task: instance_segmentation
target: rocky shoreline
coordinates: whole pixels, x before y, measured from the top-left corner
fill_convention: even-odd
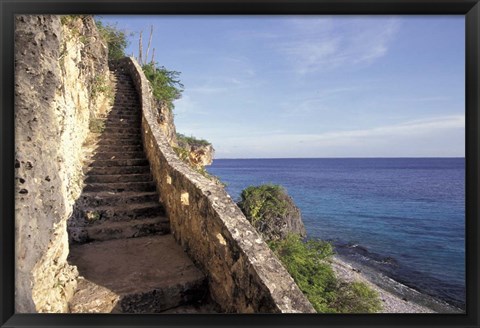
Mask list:
[[[435,299],[427,295],[425,295],[394,280],[371,268],[353,262],[342,256],[336,255],[331,260],[332,267],[337,275],[339,279],[347,281],[360,281],[365,283],[378,292],[383,304],[383,310],[379,313],[462,313],[463,311],[444,302]]]

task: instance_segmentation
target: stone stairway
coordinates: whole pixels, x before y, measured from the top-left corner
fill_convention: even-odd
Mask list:
[[[162,206],[142,147],[141,130],[141,112],[138,96],[130,76],[112,69],[115,83],[115,98],[112,111],[104,118],[100,128],[91,140],[87,149],[84,171],[86,176],[84,189],[74,208],[75,225],[69,232],[71,241],[69,263],[77,266],[81,278],[70,305],[71,313],[110,312],[119,313],[182,313],[215,312],[211,302],[205,301],[208,290],[206,277],[199,271],[170,234],[169,221]]]

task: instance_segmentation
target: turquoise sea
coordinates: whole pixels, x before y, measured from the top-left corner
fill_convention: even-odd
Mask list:
[[[465,308],[465,159],[461,158],[344,158],[340,159],[217,159],[206,169],[227,184],[227,190],[234,200],[238,200],[241,191],[248,186],[269,183],[279,184],[285,187],[301,211],[309,238],[319,238],[333,242],[338,253],[353,260],[361,262],[410,287],[461,308]]]

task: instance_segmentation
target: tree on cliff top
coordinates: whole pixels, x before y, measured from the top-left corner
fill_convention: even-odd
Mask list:
[[[159,100],[163,101],[167,104],[169,108],[173,108],[173,101],[179,99],[182,94],[184,86],[179,79],[180,72],[176,71],[171,71],[162,66],[155,63],[150,63],[142,66],[142,68],[146,77],[150,82],[152,87],[152,91],[155,98]]]

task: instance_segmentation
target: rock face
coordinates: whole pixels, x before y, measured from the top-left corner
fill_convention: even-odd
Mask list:
[[[108,83],[107,48],[101,42],[92,17],[70,17],[66,19],[51,15],[42,16],[16,15],[15,34],[15,224],[16,243],[15,300],[16,312],[64,312],[68,310],[67,303],[76,286],[77,270],[66,262],[69,250],[66,223],[72,212],[73,203],[80,193],[82,181],[82,161],[81,146],[87,134],[91,117],[109,109],[107,97],[98,91],[98,83]]]
[[[283,239],[290,233],[298,234],[302,237],[306,237],[306,231],[301,216],[300,210],[295,204],[293,200],[282,187],[275,185],[264,185],[260,186],[252,186],[245,189],[242,193],[242,198],[238,205],[255,228],[261,233],[265,240],[272,240]]]
[[[214,149],[212,145],[200,145],[184,143],[179,142],[180,147],[186,150],[188,156],[188,160],[189,164],[196,168],[203,168],[204,166],[211,165],[213,161]]]
[[[174,122],[174,116],[172,111],[167,104],[156,99],[154,101],[154,106],[159,113],[158,118],[158,123],[168,142],[172,147],[178,147],[176,128]]]

